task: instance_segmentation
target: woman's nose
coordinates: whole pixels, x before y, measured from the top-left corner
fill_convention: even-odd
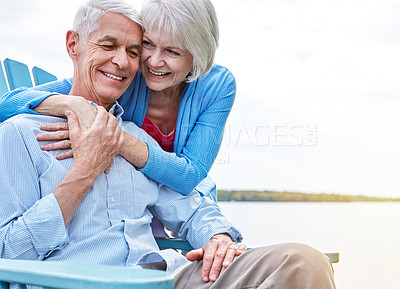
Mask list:
[[[155,50],[149,55],[147,60],[148,64],[154,67],[156,67],[163,66],[165,62],[163,56],[161,52],[157,50]]]

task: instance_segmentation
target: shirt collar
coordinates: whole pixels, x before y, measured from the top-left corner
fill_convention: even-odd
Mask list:
[[[121,105],[116,101],[114,105],[113,105],[109,111],[109,113],[113,114],[117,119],[118,120],[120,120],[122,117],[122,113],[123,115],[124,111]]]
[[[113,115],[117,118],[118,122],[122,117],[122,113],[123,115],[124,111],[121,105],[116,101],[112,107],[110,108],[109,113]],[[97,106],[99,105],[92,101],[89,101],[92,105]]]

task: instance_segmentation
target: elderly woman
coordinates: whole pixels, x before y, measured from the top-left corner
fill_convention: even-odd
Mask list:
[[[144,143],[129,135],[125,135],[127,141],[119,153],[138,169],[149,177],[174,189],[185,195],[196,189],[202,194],[216,200],[215,186],[208,173],[217,155],[222,140],[224,127],[234,101],[236,86],[234,77],[226,68],[213,64],[219,36],[216,13],[210,0],[147,0],[140,11],[144,30],[140,65],[140,69],[129,87],[119,100],[124,110],[123,119],[132,121],[156,139],[161,148]],[[17,89],[3,96],[0,103],[1,109],[0,121],[17,113],[39,113],[51,115],[62,116],[67,109],[72,109],[78,116],[82,127],[89,126],[94,118],[95,108],[80,96],[66,96],[71,88],[71,80],[66,79],[28,89],[24,88]],[[65,140],[44,145],[43,149],[48,150],[69,148],[68,128],[47,124],[43,124],[42,130],[63,130],[62,133],[46,133],[38,136],[43,140]],[[72,156],[72,151],[57,154],[59,159]],[[105,77],[110,77],[118,81],[121,76],[104,73]],[[115,49],[114,44],[110,44],[106,49]]]

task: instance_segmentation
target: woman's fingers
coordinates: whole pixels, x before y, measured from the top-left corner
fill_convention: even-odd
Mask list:
[[[64,152],[57,154],[55,156],[56,159],[61,160],[73,157],[73,152],[71,148],[70,150],[68,150]]]
[[[40,129],[44,131],[55,131],[64,130],[68,130],[68,123],[66,122],[61,122],[57,123],[44,123],[40,125]]]

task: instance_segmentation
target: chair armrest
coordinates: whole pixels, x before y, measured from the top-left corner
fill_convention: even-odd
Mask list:
[[[156,241],[160,249],[171,249],[187,251],[193,250],[193,248],[189,243],[189,242],[179,238],[156,238]]]
[[[81,264],[58,262],[32,261],[0,259],[0,281],[8,283],[15,283],[42,286],[47,288],[70,289],[76,288],[95,289],[111,288],[132,289],[174,289],[174,284],[173,276],[165,272],[156,270],[137,269],[114,266],[103,265]]]
[[[160,249],[167,249],[169,248],[177,250],[181,250],[185,252],[192,250],[193,250],[193,247],[186,241],[182,239],[178,238],[156,238],[156,241]],[[332,263],[338,263],[339,261],[339,253],[323,253],[329,258]],[[252,248],[247,248],[250,249]]]

